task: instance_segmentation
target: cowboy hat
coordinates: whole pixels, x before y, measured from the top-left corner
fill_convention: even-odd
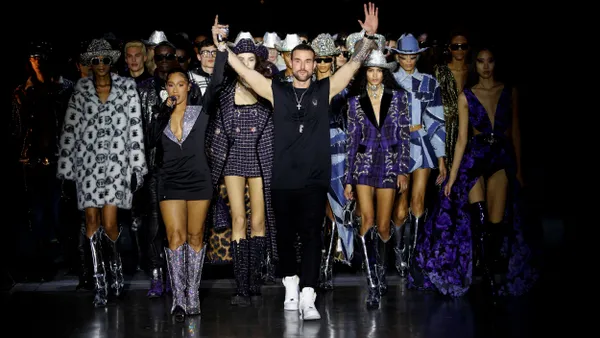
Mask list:
[[[375,67],[384,68],[394,72],[397,66],[397,62],[387,62],[386,58],[381,50],[376,49],[372,51],[366,61],[361,65],[364,67]]]
[[[311,42],[311,46],[315,52],[317,57],[330,56],[340,54],[336,47],[333,39],[330,34],[326,33],[321,33]]]
[[[91,59],[95,57],[102,56],[109,56],[114,63],[120,58],[121,52],[115,49],[104,39],[93,39],[87,48],[87,51],[80,55],[80,60],[85,64],[90,64]]]
[[[428,49],[429,47],[419,48],[419,43],[413,35],[409,33],[410,34],[403,34],[397,41],[397,48],[390,48],[394,53],[411,55],[414,54],[418,54]]]
[[[299,36],[298,34],[287,34],[284,40],[280,41],[279,43],[275,43],[275,47],[278,51],[283,52],[290,52],[298,45],[302,43],[302,41]]]

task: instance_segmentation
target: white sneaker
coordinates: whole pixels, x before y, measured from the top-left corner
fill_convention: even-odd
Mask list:
[[[315,320],[322,319],[318,311],[315,306],[316,294],[313,288],[309,287],[304,287],[300,295],[299,309],[300,313],[300,319],[307,320]]]
[[[282,282],[285,287],[285,293],[284,310],[293,311],[297,311],[299,308],[299,278],[297,275],[282,278]]]

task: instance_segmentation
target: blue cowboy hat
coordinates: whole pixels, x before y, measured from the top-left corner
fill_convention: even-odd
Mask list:
[[[409,33],[410,34],[403,34],[397,41],[397,48],[389,48],[394,52],[400,54],[418,54],[428,49],[429,47],[419,48],[419,43],[413,35]]]

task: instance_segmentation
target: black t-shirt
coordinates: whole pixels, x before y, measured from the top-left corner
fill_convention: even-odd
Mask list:
[[[308,89],[293,88],[291,83],[282,83],[278,81],[272,81],[272,85],[274,101],[274,120],[275,148],[272,185],[272,189],[298,189],[311,186],[328,187],[330,183],[331,165],[328,112],[329,108],[329,91],[330,87],[329,78],[311,83]],[[299,103],[301,108],[296,107]]]

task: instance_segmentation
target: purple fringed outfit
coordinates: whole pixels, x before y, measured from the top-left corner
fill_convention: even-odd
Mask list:
[[[462,296],[467,292],[472,282],[473,261],[472,252],[472,228],[468,197],[470,191],[480,177],[487,179],[499,170],[505,170],[508,178],[508,191],[504,221],[512,231],[506,234],[499,254],[508,260],[508,271],[503,281],[498,287],[498,295],[522,295],[530,289],[539,276],[534,263],[536,256],[530,246],[526,243],[520,209],[521,205],[519,195],[520,185],[516,178],[516,161],[512,141],[505,135],[512,122],[511,91],[507,86],[500,96],[495,115],[493,127],[485,109],[470,89],[464,90],[469,106],[469,125],[481,133],[471,138],[466,148],[449,199],[440,192],[440,202],[425,225],[424,230],[418,237],[414,261],[409,276],[408,286],[412,288],[436,290],[443,294],[454,296]]]

